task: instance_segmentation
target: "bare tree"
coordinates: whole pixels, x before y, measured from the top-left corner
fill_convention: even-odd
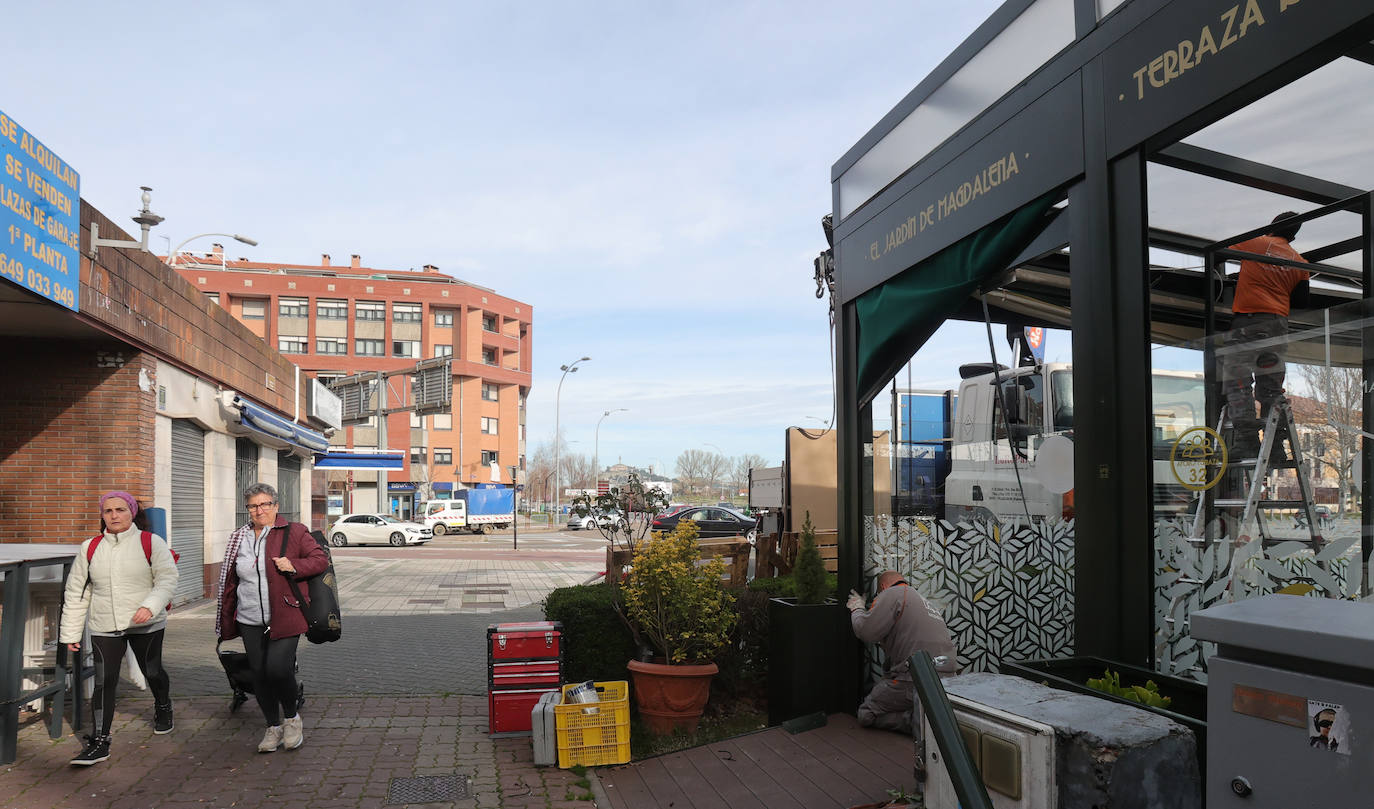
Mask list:
[[[668,498],[660,488],[643,483],[638,474],[631,472],[625,485],[611,487],[606,494],[585,494],[575,497],[571,504],[573,511],[581,516],[597,515],[594,525],[613,548],[618,544],[624,549],[633,551],[637,543],[650,533],[653,517],[668,505]]]
[[[532,454],[528,455],[526,461],[526,491],[525,498],[530,502],[552,503],[552,474],[554,466],[552,441],[545,441],[536,446]]]
[[[708,477],[708,458],[710,454],[704,450],[690,449],[684,451],[678,456],[675,467],[677,476],[681,481],[687,493],[695,492]]]
[[[762,456],[757,454],[743,454],[734,460],[732,483],[736,491],[744,489],[748,483],[750,469],[761,468],[767,465],[766,459]]]
[[[1302,425],[1307,435],[1304,444],[1314,462],[1314,473],[1324,464],[1336,474],[1341,494],[1338,505],[1340,517],[1345,515],[1347,495],[1359,497],[1354,488],[1355,464],[1359,461],[1362,436],[1362,369],[1301,364],[1297,369],[1316,403],[1317,413]]]
[[[559,460],[563,468],[563,479],[566,486],[573,488],[595,488],[595,476],[593,472],[591,459],[585,455],[564,453]]]
[[[731,474],[733,466],[731,459],[720,453],[711,453],[707,456],[705,475],[713,490],[717,490],[727,479]]]

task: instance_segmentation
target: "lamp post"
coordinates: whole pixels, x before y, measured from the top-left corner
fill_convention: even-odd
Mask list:
[[[560,493],[561,474],[559,449],[561,444],[560,419],[561,385],[569,372],[576,372],[578,363],[592,360],[590,357],[584,356],[569,364],[559,366],[563,372],[556,390],[555,419],[555,457],[554,480],[555,486],[554,513],[553,518],[555,527],[561,510]]]
[[[602,421],[611,414],[618,412],[628,412],[627,408],[617,408],[612,410],[606,410],[598,420],[596,427],[594,441],[593,470],[594,478],[597,482],[599,488],[599,428]]]
[[[169,252],[167,263],[170,266],[175,266],[180,252],[185,245],[194,240],[208,236],[221,236],[233,239],[242,243],[252,246],[257,246],[258,242],[251,238],[238,234],[209,232],[195,235],[186,239]]]
[[[518,550],[519,489],[518,484],[518,465],[512,465],[510,468],[512,476],[513,512],[513,520],[512,524],[513,536],[513,550]]]

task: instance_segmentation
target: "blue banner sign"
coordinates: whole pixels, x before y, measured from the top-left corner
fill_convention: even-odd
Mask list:
[[[0,155],[3,159],[3,170],[0,174],[0,277],[74,311],[78,311],[80,216],[79,176],[74,170],[5,114],[0,111]]]

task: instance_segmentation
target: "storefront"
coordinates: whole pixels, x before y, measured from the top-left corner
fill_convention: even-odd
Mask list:
[[[1210,649],[1188,636],[1188,615],[1213,603],[1273,591],[1342,598],[1367,594],[1372,522],[1366,512],[1374,355],[1368,294],[1374,271],[1374,158],[1364,146],[1374,115],[1366,99],[1374,84],[1374,10],[1363,4],[1149,0],[1100,5],[1090,0],[1010,0],[833,167],[833,247],[817,264],[836,315],[841,590],[865,588],[864,571],[900,566],[944,606],[966,669],[991,670],[1002,660],[1086,653],[1204,680]],[[865,439],[899,424],[912,379],[951,351],[948,340],[927,341],[951,320],[979,324],[959,349],[978,344],[987,382],[953,406],[947,433],[955,466],[994,468],[1021,509],[959,522],[911,512],[907,501],[874,493],[903,490],[908,447]],[[1309,275],[1310,298],[1293,309],[1287,333],[1240,337],[1237,264],[1265,258],[1229,248],[1270,231],[1281,212],[1296,212],[1298,260],[1270,256],[1266,263]],[[1273,421],[1263,433],[1280,438],[1286,457],[1258,461],[1223,457],[1240,440],[1222,416],[1230,363],[1245,343],[1271,358],[1258,362],[1270,376],[1285,358],[1289,425]],[[1000,334],[1042,328],[1071,343],[1059,391],[1050,376],[1020,369]],[[1048,484],[1058,460],[1073,470],[1063,492]],[[1061,507],[1032,513],[1040,485]],[[977,486],[970,499],[987,504],[990,493]]]

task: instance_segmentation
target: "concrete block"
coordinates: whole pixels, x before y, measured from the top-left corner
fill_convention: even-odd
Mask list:
[[[1201,808],[1202,796],[1201,778],[1197,766],[1195,737],[1189,729],[1151,711],[1093,697],[1059,690],[1015,676],[978,673],[944,679],[946,692],[1004,712],[1039,722],[1055,728],[1055,778],[1058,809],[1151,809],[1168,806],[1177,809]],[[927,739],[927,748],[935,747],[934,739]]]

